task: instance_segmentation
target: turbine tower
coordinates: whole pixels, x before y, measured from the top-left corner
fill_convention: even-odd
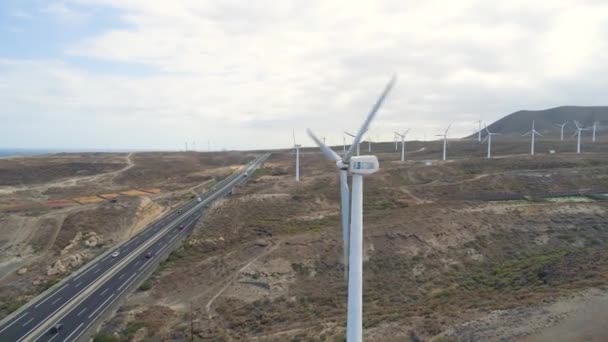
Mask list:
[[[495,135],[500,135],[500,133],[493,133],[488,130],[487,126],[484,125],[484,127],[487,133],[486,137],[483,141],[482,143],[488,142],[487,157],[489,160],[491,157],[491,148],[492,136]]]
[[[362,342],[362,297],[363,293],[362,282],[363,260],[362,256],[363,252],[363,176],[375,173],[379,168],[378,157],[369,155],[363,156],[352,156],[377,112],[396,81],[394,76],[384,90],[360,128],[352,144],[347,152],[342,158],[322,142],[308,129],[308,133],[328,159],[335,162],[340,174],[341,194],[342,225],[345,255],[348,259],[348,293],[347,316],[347,327],[346,338],[347,342]],[[348,174],[352,175],[352,197],[348,185]],[[349,224],[349,201],[350,203],[350,227]]]
[[[397,133],[394,133],[393,138],[394,138],[395,146],[395,151],[398,151],[398,137]]]
[[[482,120],[479,120],[477,121],[478,125],[478,142],[481,142],[482,140],[481,135],[482,129],[481,124],[482,126]]]
[[[532,155],[532,157],[535,153],[535,137],[536,135],[540,136],[544,136],[535,130],[535,122],[533,119],[532,124],[532,129],[521,136],[524,136],[531,135],[531,146],[530,155]]]
[[[409,129],[408,129],[401,134],[397,132],[393,133],[396,134],[394,135],[401,138],[402,151],[401,152],[401,161],[404,162],[405,158],[405,138],[407,134],[409,131]]]
[[[299,182],[300,180],[299,169],[299,150],[301,146],[302,145],[296,144],[295,133],[295,131],[296,130],[292,131],[293,139],[294,146],[296,154],[295,178],[296,182]]]
[[[563,141],[564,135],[564,128],[567,124],[567,122],[562,123],[564,124],[553,124],[557,127],[560,127],[560,141]]]
[[[580,154],[581,152],[581,135],[582,131],[587,130],[589,130],[589,128],[583,128],[578,121],[575,120],[574,123],[576,127],[576,130],[573,136],[577,135],[577,154]]]
[[[360,142],[357,142],[356,147],[356,155],[359,156],[360,154]],[[347,135],[351,137],[356,138],[356,136],[350,133],[346,132],[343,132]]]
[[[448,132],[451,126],[451,123],[447,128],[443,134],[439,134],[435,136],[439,136],[443,137],[443,155],[442,160],[445,161],[447,157],[447,138]]]

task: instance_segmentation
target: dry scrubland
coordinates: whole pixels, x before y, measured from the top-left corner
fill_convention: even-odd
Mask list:
[[[189,153],[150,153],[116,154],[105,153],[63,154],[35,157],[0,159],[0,318],[5,316],[33,297],[111,246],[126,239],[170,208],[188,199],[196,192],[202,191],[255,157],[246,153]]]
[[[364,235],[364,324],[366,341],[390,341],[515,340],[559,321],[591,301],[608,301],[604,288],[608,282],[608,202],[567,198],[556,201],[540,200],[539,193],[580,191],[592,185],[608,189],[608,145],[593,145],[594,152],[581,155],[567,154],[503,157],[495,160],[463,159],[471,150],[482,155],[484,146],[474,146],[472,142],[451,142],[450,147],[455,160],[427,165],[422,161],[439,157],[440,143],[410,143],[408,149],[413,152],[405,164],[398,162],[393,144],[383,144],[380,148],[381,171],[365,180]],[[215,205],[191,236],[100,330],[98,341],[179,341],[183,340],[216,341],[343,341],[346,306],[339,219],[337,174],[333,165],[312,149],[302,152],[302,183],[293,182],[293,155],[289,152],[275,153],[255,176],[234,195]],[[532,196],[530,201],[500,201],[462,200],[468,198],[501,192],[520,192]],[[527,143],[496,144],[496,151],[511,155],[527,149]],[[566,150],[569,143],[547,142],[544,149]]]

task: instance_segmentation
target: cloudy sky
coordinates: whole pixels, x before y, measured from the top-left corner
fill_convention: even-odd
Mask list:
[[[520,109],[541,109],[562,105],[604,105],[608,87],[608,1],[505,1],[500,5],[493,1],[354,1],[322,1],[80,0],[3,0],[0,4],[0,116],[2,120],[0,147],[134,149],[183,149],[185,140],[197,142],[197,148],[230,149],[289,147],[293,129],[300,143],[311,145],[303,130],[309,126],[333,143],[342,143],[342,130],[355,130],[392,74],[398,74],[398,82],[370,131],[372,137],[390,140],[392,131],[411,127],[412,137],[429,139],[453,121],[452,137],[471,133],[480,118],[489,122]]]

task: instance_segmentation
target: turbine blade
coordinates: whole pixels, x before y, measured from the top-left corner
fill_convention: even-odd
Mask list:
[[[445,131],[444,135],[445,134],[446,136],[448,132],[451,127],[452,123],[451,122]]]
[[[482,145],[484,142],[485,144],[488,139],[490,135],[488,133],[485,138],[482,140]]]
[[[340,158],[338,154],[330,148],[324,144],[321,140],[318,139],[310,129],[306,129],[308,134],[315,142],[320,148],[323,153],[327,158],[336,162],[340,160]]]
[[[526,136],[530,135],[532,131],[529,131],[523,134],[522,135],[522,136]]]
[[[348,163],[352,154],[353,154],[361,139],[363,135],[368,129],[371,123],[384,101],[386,97],[389,93],[393,87],[396,81],[396,76],[393,76],[389,82],[372,108],[366,119],[360,128],[355,138],[353,143],[347,152],[344,158],[344,162]]]

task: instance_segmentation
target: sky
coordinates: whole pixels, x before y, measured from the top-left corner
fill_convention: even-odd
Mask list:
[[[184,149],[185,141],[198,150],[284,148],[293,145],[292,129],[299,145],[313,146],[304,129],[309,127],[332,144],[342,144],[343,131],[356,131],[390,77],[395,73],[399,79],[368,133],[372,140],[392,141],[392,132],[409,128],[411,139],[432,139],[451,123],[450,138],[471,134],[480,119],[489,123],[520,109],[542,109],[565,105],[604,105],[608,81],[608,1],[563,1],[410,1],[398,0],[356,1],[310,0],[306,1],[96,0],[4,0],[0,2],[0,117],[2,124],[0,147],[67,149],[102,149],[173,150]]]

